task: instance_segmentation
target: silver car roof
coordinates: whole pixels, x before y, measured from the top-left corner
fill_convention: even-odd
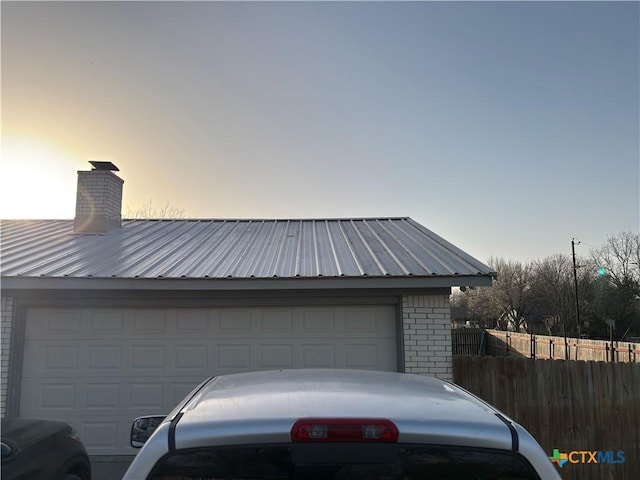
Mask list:
[[[513,440],[512,431],[496,410],[457,386],[433,377],[387,372],[352,370],[304,369],[242,373],[216,377],[206,383],[180,410],[180,417],[176,424],[175,436],[176,448],[188,448],[209,445],[233,445],[255,443],[286,443],[291,441],[290,433],[292,425],[300,418],[384,418],[394,422],[400,433],[398,441],[402,443],[423,443],[511,449]]]

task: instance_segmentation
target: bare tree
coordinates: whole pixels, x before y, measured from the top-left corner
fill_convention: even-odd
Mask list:
[[[573,272],[573,263],[569,255],[557,254],[528,264],[499,258],[491,258],[488,262],[498,274],[493,286],[459,292],[452,296],[452,305],[464,312],[464,318],[474,321],[485,327],[508,327],[518,331],[523,325],[529,333],[534,333],[533,322],[543,324],[549,334],[572,335],[578,332],[576,305],[576,294]],[[622,339],[628,331],[630,335],[640,334],[640,235],[627,232],[610,237],[604,246],[593,251],[590,259],[578,258],[577,275],[581,330],[595,336],[609,336],[607,320],[615,320],[615,336]]]
[[[461,312],[465,319],[475,322],[479,325],[486,328],[493,328],[500,325],[498,325],[501,312],[500,307],[496,301],[495,290],[491,287],[483,287],[479,288],[470,288],[463,291],[455,292],[451,297],[451,303],[452,309],[456,309]]]
[[[531,331],[532,316],[537,304],[537,297],[531,286],[532,280],[532,265],[512,260],[506,260],[499,258],[491,258],[488,263],[497,273],[497,278],[494,282],[493,289],[495,290],[496,302],[504,317],[508,318],[514,331],[519,331],[522,326]]]
[[[629,232],[624,232],[614,236],[610,236],[604,246],[591,252],[592,260],[590,271],[597,272],[593,281],[593,303],[592,308],[596,322],[602,325],[607,320],[615,321],[616,337],[621,338],[634,328],[640,331],[640,235]]]
[[[558,254],[534,262],[532,286],[542,311],[549,317],[556,318],[563,331],[553,333],[564,333],[573,327],[575,316],[575,296],[572,261],[568,255]]]
[[[629,232],[622,232],[620,234],[608,237],[606,244],[602,247],[591,252],[592,259],[596,266],[601,269],[600,273],[609,277],[613,283],[620,286],[630,282],[640,283],[640,234],[636,234]]]
[[[153,199],[148,199],[150,200],[141,207],[136,209],[132,209],[128,207],[125,213],[125,218],[130,219],[176,219],[185,217],[185,210],[179,207],[175,207],[168,202],[162,207],[153,206]]]

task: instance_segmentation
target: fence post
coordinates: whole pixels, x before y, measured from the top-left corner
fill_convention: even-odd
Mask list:
[[[614,347],[613,328],[613,323],[610,323],[609,326],[610,334],[611,354],[611,360],[610,360],[612,363],[615,362],[614,353]]]
[[[615,351],[614,342],[612,338],[611,343],[611,362],[614,363],[615,361]]]
[[[530,335],[530,357],[534,359],[536,358],[536,353],[535,338],[532,332]]]
[[[554,343],[552,338],[550,338],[549,341],[549,351],[550,359],[553,360],[554,358],[554,354],[553,343]]]

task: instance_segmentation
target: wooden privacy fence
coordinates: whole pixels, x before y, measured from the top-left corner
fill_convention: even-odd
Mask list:
[[[523,356],[532,358],[551,359],[558,359],[615,362],[640,362],[640,344],[629,342],[624,342],[570,338],[552,336],[534,335],[493,330],[487,330],[486,354],[497,356]]]
[[[567,463],[559,471],[564,480],[640,480],[640,364],[529,359],[525,358],[454,356],[454,381],[461,386],[499,409],[525,427],[538,441],[549,456],[557,448],[561,453],[580,452],[599,452],[600,463],[587,462]],[[591,459],[590,454],[573,454],[572,460]],[[612,463],[621,459],[617,456],[622,450],[625,463]]]
[[[487,334],[484,329],[474,328],[458,328],[452,330],[452,345],[453,355],[485,355]]]

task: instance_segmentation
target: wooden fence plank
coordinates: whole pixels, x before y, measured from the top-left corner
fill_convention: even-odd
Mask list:
[[[632,423],[628,424],[627,428],[630,428],[631,432],[629,439],[631,443],[639,446],[635,453],[636,460],[640,465],[640,372],[633,371],[632,364],[628,364],[627,369],[631,372],[626,375],[629,380],[628,384],[630,389],[631,409],[633,413],[633,419]],[[634,473],[630,472],[629,465],[627,465],[627,472]],[[628,451],[627,456],[632,455]]]
[[[486,347],[482,340],[486,335],[486,331],[482,329],[474,329],[458,328],[452,330],[452,347],[454,355],[484,355]]]
[[[580,450],[589,450],[594,448],[593,444],[590,438],[589,425],[586,421],[581,421],[581,419],[590,416],[587,412],[584,401],[588,394],[588,379],[585,361],[581,361],[567,362],[566,367],[567,376],[571,386],[572,391],[569,405],[571,410],[572,438],[580,441]],[[584,478],[586,468],[591,467],[582,463],[576,471],[581,471],[577,478]]]
[[[454,381],[503,411],[530,431],[549,455],[555,447],[567,453],[573,450],[592,451],[612,452],[614,461],[619,450],[625,451],[626,463],[590,463],[566,464],[559,472],[564,480],[605,480],[640,479],[640,363],[613,363],[497,357],[454,357]]]
[[[534,361],[535,371],[535,385],[527,393],[536,401],[531,409],[535,410],[536,417],[527,427],[539,442],[543,445],[551,445],[551,438],[550,433],[551,429],[550,416],[550,382],[548,365],[550,361]],[[530,392],[537,392],[536,396]]]
[[[496,330],[486,330],[487,337],[486,341],[487,347],[483,354],[499,356],[514,356],[532,358],[532,348],[538,358],[544,358],[565,359],[565,338],[540,335],[533,335],[522,333],[508,332]],[[629,342],[614,342],[613,346],[615,355],[611,355],[612,345],[610,341],[568,338],[566,340],[568,346],[569,358],[588,361],[610,361],[615,358],[615,362],[629,362],[640,363],[640,344]]]

